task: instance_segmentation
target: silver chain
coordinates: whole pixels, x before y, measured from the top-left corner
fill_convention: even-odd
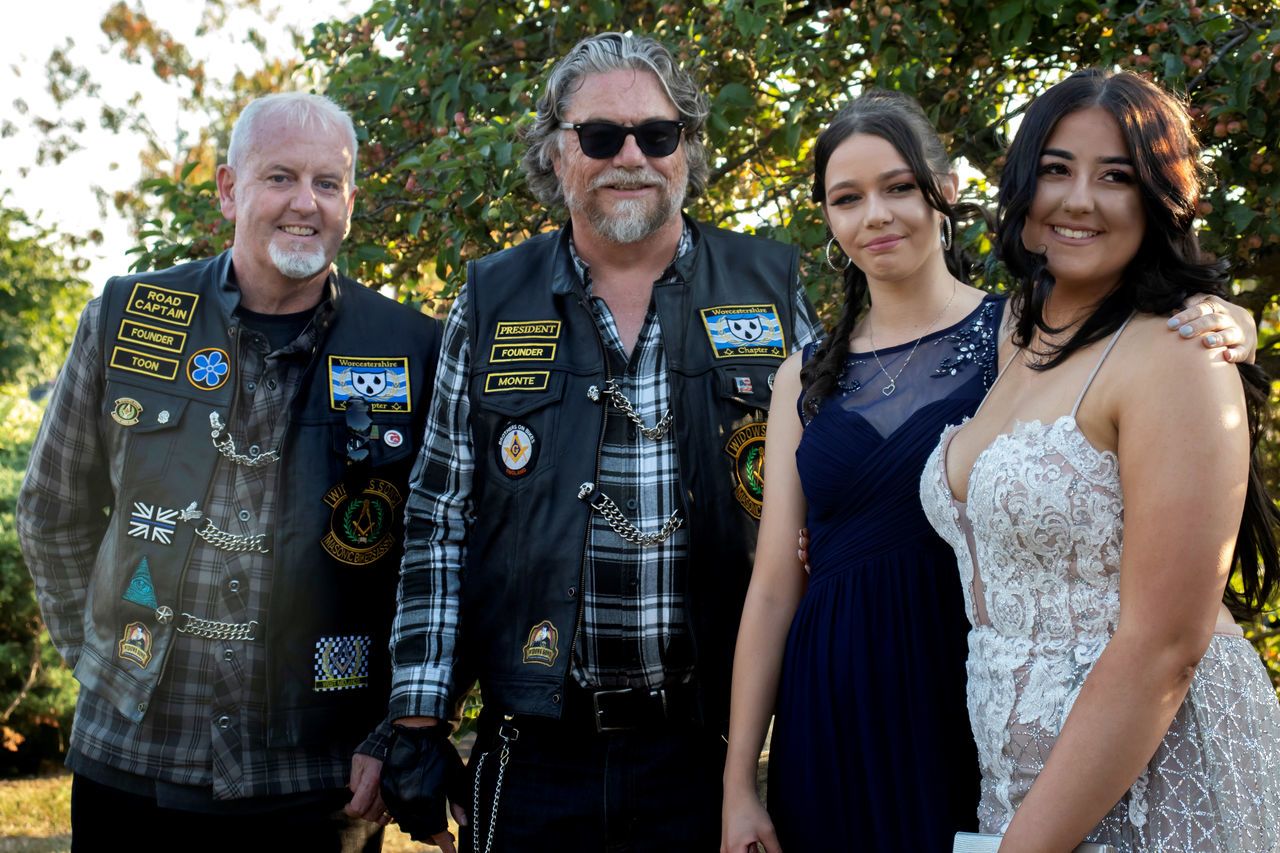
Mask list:
[[[279,450],[271,450],[264,453],[250,454],[238,453],[234,439],[229,433],[217,412],[211,412],[209,418],[212,429],[211,438],[215,447],[219,453],[234,463],[248,467],[260,467],[278,461],[280,457]]]
[[[889,381],[888,385],[882,387],[881,392],[884,396],[889,397],[896,391],[896,382],[909,363],[923,338],[932,332],[934,327],[943,317],[954,301],[958,288],[958,281],[953,278],[953,290],[950,298],[942,310],[929,325],[927,329],[917,338],[908,355],[896,374],[890,375],[881,361],[875,348],[873,331],[869,314],[867,320],[867,325],[872,354],[880,370]]]
[[[210,518],[204,517],[204,525],[195,530],[196,535],[215,548],[232,552],[242,552],[253,551],[265,554],[271,552],[262,545],[266,537],[265,533],[246,535],[235,534],[219,529]],[[197,504],[193,501],[184,509],[179,511],[179,519],[183,521],[195,521],[203,517],[202,511],[198,509]]]
[[[646,426],[643,420],[635,410],[631,402],[619,388],[615,379],[608,379],[603,389],[593,385],[588,388],[588,397],[594,401],[598,401],[601,395],[610,397],[612,404],[637,426],[642,435],[653,441],[661,440],[665,435],[673,420],[673,413],[670,408],[653,427]]]
[[[614,502],[602,492],[597,491],[594,483],[582,483],[578,493],[579,500],[586,500],[591,508],[602,514],[615,533],[625,541],[644,547],[660,544],[670,537],[684,523],[678,512],[674,510],[658,531],[654,533],[644,533],[626,518]],[[593,493],[595,498],[589,499]]]
[[[176,627],[177,632],[195,637],[218,640],[243,641],[253,641],[258,623],[255,619],[245,623],[233,623],[202,619],[185,612],[180,615],[186,620]]]
[[[510,755],[510,743],[518,739],[519,733],[517,729],[511,728],[513,736],[506,735],[507,723],[498,730],[503,743],[499,755],[499,761],[493,802],[483,848],[483,853],[491,853],[496,827],[496,820],[505,771]],[[480,789],[484,762],[488,752],[478,755],[473,785],[473,804],[472,817],[473,821],[480,821]],[[480,851],[480,835],[479,828],[477,825],[473,834],[473,853]]]

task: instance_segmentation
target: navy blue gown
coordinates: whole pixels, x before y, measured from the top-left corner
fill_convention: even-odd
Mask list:
[[[950,851],[956,830],[975,831],[980,776],[965,700],[966,618],[954,553],[935,533],[923,514],[919,494],[920,474],[944,427],[972,414],[996,375],[996,334],[1003,300],[990,296],[961,323],[926,336],[911,355],[912,344],[878,351],[887,376],[869,353],[850,353],[837,392],[807,422],[795,457],[807,505],[811,575],[788,635],[770,748],[768,790],[769,810],[784,850]],[[884,395],[890,377],[896,377],[894,392]]]

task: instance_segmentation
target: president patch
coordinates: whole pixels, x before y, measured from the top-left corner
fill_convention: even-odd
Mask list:
[[[786,357],[785,338],[775,305],[770,304],[720,306],[702,309],[700,312],[716,358],[749,357],[772,357],[781,359]]]
[[[336,484],[324,495],[324,503],[332,508],[330,530],[323,538],[321,544],[325,551],[336,560],[351,565],[367,565],[386,555],[396,543],[396,537],[392,536],[396,511],[403,497],[392,482],[373,477],[359,494],[351,495],[345,484]]]
[[[494,340],[499,341],[515,339],[535,339],[558,340],[561,330],[561,321],[555,320],[499,322],[495,329]]]
[[[125,309],[127,313],[188,327],[193,321],[196,307],[200,297],[196,294],[173,290],[141,282],[137,282],[134,287]]]
[[[757,520],[761,517],[764,482],[765,446],[766,423],[762,422],[753,422],[734,432],[725,448],[733,461],[734,494],[741,506]]]
[[[329,355],[328,362],[331,408],[340,411],[345,410],[347,399],[362,398],[368,403],[370,412],[411,412],[411,394],[409,372],[409,359],[405,357],[358,357]]]
[[[368,653],[372,644],[369,636],[354,635],[350,636],[321,637],[316,643],[314,657],[314,691],[321,692],[355,689],[367,686],[369,677]]]

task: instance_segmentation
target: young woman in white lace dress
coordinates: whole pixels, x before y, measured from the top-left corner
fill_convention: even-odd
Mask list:
[[[1084,71],[1053,87],[1028,109],[1000,181],[999,252],[1021,284],[1010,300],[1017,327],[1001,354],[1001,376],[971,421],[947,431],[924,470],[920,495],[931,522],[956,551],[971,622],[967,698],[982,768],[981,830],[1004,835],[1001,851],[1068,851],[1087,838],[1126,851],[1271,851],[1280,849],[1280,707],[1260,661],[1229,612],[1255,612],[1277,588],[1276,509],[1262,489],[1251,454],[1257,416],[1265,411],[1265,381],[1252,366],[1237,367],[1169,339],[1164,316],[1191,292],[1224,293],[1225,270],[1199,250],[1193,222],[1199,198],[1199,154],[1184,109],[1170,95],[1135,75]]]

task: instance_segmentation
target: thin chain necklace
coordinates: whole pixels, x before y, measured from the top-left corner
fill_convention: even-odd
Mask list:
[[[896,374],[890,375],[879,357],[875,347],[873,330],[870,315],[867,319],[868,333],[872,354],[880,370],[890,382],[881,389],[882,396],[889,397],[896,391],[896,382],[909,363],[923,338],[929,335],[951,306],[954,301],[958,288],[957,280],[953,278],[953,289],[950,299],[924,332],[916,339],[906,359],[898,370]]]

